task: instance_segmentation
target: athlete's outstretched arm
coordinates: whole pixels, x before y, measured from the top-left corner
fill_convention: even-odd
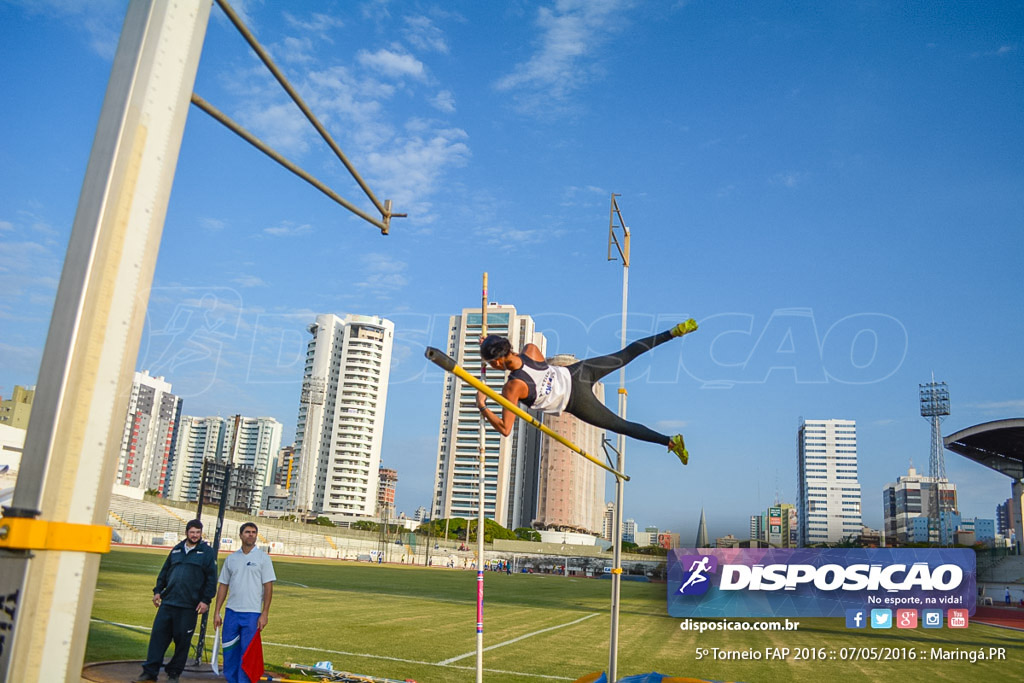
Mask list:
[[[503,407],[500,420],[493,411],[486,407],[486,397],[482,392],[477,391],[476,405],[486,420],[498,431],[504,436],[509,436],[516,418],[515,414]],[[516,404],[528,395],[528,388],[525,383],[517,379],[512,379],[507,382],[502,390],[502,395],[512,403]]]

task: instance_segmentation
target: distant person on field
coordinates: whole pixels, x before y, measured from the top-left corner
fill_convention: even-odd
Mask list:
[[[221,637],[225,677],[229,683],[250,683],[249,677],[242,669],[243,654],[248,648],[255,635],[266,627],[273,593],[273,583],[276,577],[270,557],[255,545],[258,535],[258,529],[255,523],[247,522],[240,527],[241,548],[230,555],[225,561],[218,580],[215,608],[215,627],[223,627]],[[219,614],[227,596],[224,619]]]
[[[1007,585],[1007,587],[1005,587],[1005,604],[1008,606],[1012,605],[1011,604],[1011,595],[1010,590]]]
[[[202,521],[195,519],[186,524],[186,538],[172,549],[162,567],[153,590],[152,600],[158,611],[153,622],[146,660],[143,664],[143,670],[136,682],[152,682],[157,680],[163,658],[170,643],[174,641],[174,654],[164,667],[168,676],[168,683],[177,683],[185,665],[198,615],[206,613],[213,598],[216,585],[216,555],[212,548],[202,540]]]

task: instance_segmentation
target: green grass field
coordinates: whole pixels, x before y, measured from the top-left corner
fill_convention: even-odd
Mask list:
[[[648,672],[731,681],[817,681],[827,676],[844,681],[1024,681],[1024,633],[975,624],[963,631],[935,630],[852,631],[839,619],[801,619],[797,632],[680,631],[680,620],[666,616],[664,585],[623,582],[619,643],[619,676]],[[275,558],[277,582],[268,628],[264,632],[264,651],[269,670],[285,671],[284,662],[312,663],[330,659],[336,669],[425,683],[475,680],[475,572],[330,561]],[[485,680],[507,682],[570,680],[608,667],[610,581],[552,576],[487,573],[485,580],[485,647],[495,648],[484,653]],[[103,558],[93,610],[86,661],[143,658],[154,613],[150,590],[167,551],[115,550]],[[910,648],[929,651],[934,647],[962,651],[1006,647],[1005,661],[884,661],[794,660],[796,648]],[[714,661],[708,657],[697,661],[697,648],[743,651],[775,647],[792,650],[786,661]]]

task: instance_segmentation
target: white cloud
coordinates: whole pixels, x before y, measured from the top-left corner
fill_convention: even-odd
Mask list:
[[[13,224],[7,221],[0,221],[0,231],[10,231],[14,228]]]
[[[480,238],[489,247],[495,248],[506,251],[513,251],[517,249],[550,242],[565,235],[567,231],[559,228],[527,229],[502,226],[492,226],[479,229],[477,233]]]
[[[448,90],[442,90],[435,95],[430,101],[434,107],[444,112],[449,113],[455,112],[455,100],[453,94]]]
[[[274,56],[281,61],[295,64],[312,62],[314,58],[312,54],[313,48],[313,41],[307,37],[300,38],[292,37],[286,37],[282,42],[277,45],[273,51]]]
[[[15,0],[14,4],[19,5],[32,14],[39,14],[64,20],[75,29],[84,32],[86,40],[93,51],[105,59],[112,59],[115,53],[125,15],[125,3],[115,0],[93,0],[87,3],[76,0]]]
[[[218,232],[224,229],[227,225],[226,221],[208,217],[199,218],[199,223],[202,228],[210,232]]]
[[[242,287],[262,287],[267,286],[267,283],[257,276],[249,274],[244,274],[232,279],[231,282]]]
[[[355,284],[356,287],[366,290],[370,290],[380,298],[387,298],[392,294],[408,284],[408,279],[405,274],[408,264],[387,254],[377,253],[370,253],[359,257],[363,272],[363,280]]]
[[[361,148],[375,148],[394,136],[393,128],[386,122],[381,101],[391,97],[394,92],[394,86],[369,79],[358,79],[346,67],[337,66],[310,74],[309,84],[313,94],[308,100],[328,129],[343,126],[346,132],[344,139],[336,138],[343,149],[353,144]]]
[[[393,199],[397,212],[410,212],[418,204],[418,212],[421,216],[429,211],[429,205],[423,204],[423,199],[433,192],[442,174],[449,168],[462,166],[470,156],[470,151],[464,140],[468,137],[464,130],[453,128],[435,128],[427,121],[415,119],[407,123],[407,136],[398,137],[366,156],[367,174],[381,187],[383,195]]]
[[[264,228],[263,233],[269,235],[279,237],[287,237],[304,235],[312,232],[312,226],[308,224],[296,225],[285,220],[281,225]]]
[[[278,151],[287,155],[304,153],[309,147],[309,135],[315,135],[315,131],[295,105],[289,100],[276,104],[255,101],[249,102],[239,116],[244,126],[251,130],[265,142]]]
[[[449,49],[443,33],[428,17],[418,15],[405,18],[406,27],[402,33],[409,43],[420,50],[437,52],[443,54],[448,54]]]
[[[407,77],[421,81],[426,80],[426,70],[422,62],[408,54],[401,54],[384,48],[372,53],[362,49],[357,55],[357,59],[361,65],[391,77],[398,78]]]
[[[974,407],[980,410],[992,412],[1019,413],[1024,412],[1024,399],[1011,400],[995,402],[985,402],[977,404]]]
[[[783,186],[789,188],[794,188],[803,183],[807,177],[806,173],[795,171],[779,172],[770,178],[769,182],[773,185]]]
[[[496,90],[517,92],[520,106],[527,109],[536,107],[547,98],[560,101],[593,78],[595,70],[592,60],[609,35],[622,26],[623,9],[630,4],[628,0],[556,0],[554,8],[539,8],[536,22],[540,30],[539,44],[535,53],[527,60],[516,65],[511,73],[499,79],[495,84]]]
[[[305,33],[315,33],[325,39],[330,40],[327,32],[333,28],[339,28],[344,26],[344,22],[337,18],[327,14],[321,13],[312,13],[308,19],[300,19],[286,10],[283,14],[286,22],[291,26]]]

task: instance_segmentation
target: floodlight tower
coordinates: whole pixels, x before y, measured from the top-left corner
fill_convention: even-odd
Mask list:
[[[941,513],[939,508],[941,500],[939,489],[941,482],[946,480],[943,447],[943,442],[940,426],[945,416],[950,415],[950,400],[947,386],[945,382],[935,383],[933,374],[931,383],[920,384],[920,397],[921,415],[931,421],[931,446],[929,464],[929,476],[933,479],[934,503],[931,510],[929,528],[939,530],[939,538],[941,542],[941,532],[940,525]]]

